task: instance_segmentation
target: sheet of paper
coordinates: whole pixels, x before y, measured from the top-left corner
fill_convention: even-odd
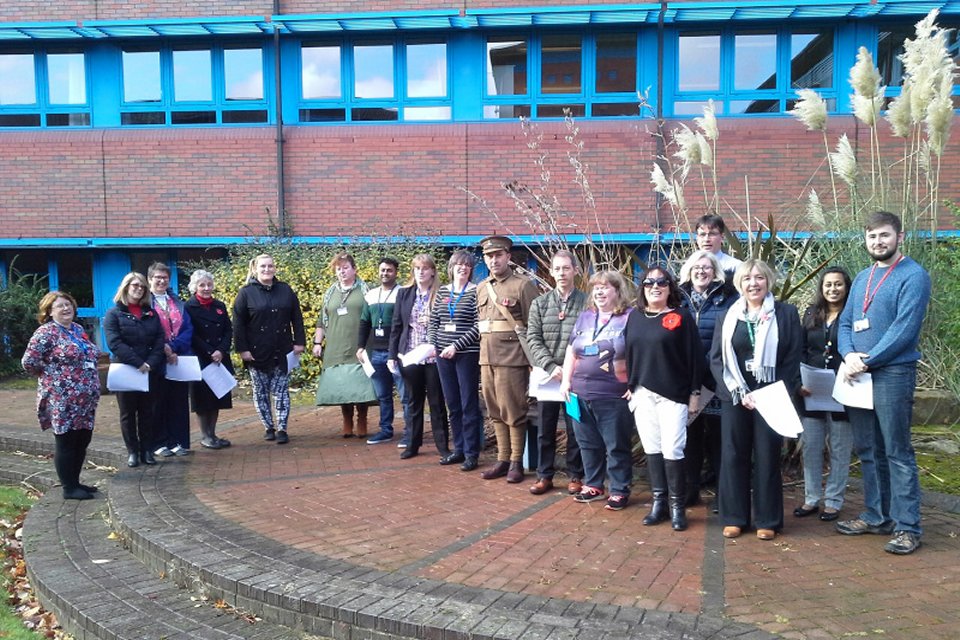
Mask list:
[[[300,366],[300,355],[294,351],[290,351],[286,356],[287,362],[287,372],[291,373]]]
[[[165,378],[169,380],[189,382],[190,381],[198,381],[202,380],[198,357],[194,356],[178,356],[176,365],[168,363],[166,366]]]
[[[688,413],[687,425],[691,424],[700,414],[709,403],[714,396],[714,392],[704,386],[701,387],[697,411],[695,413]]]
[[[130,365],[118,363],[111,363],[108,370],[107,381],[107,386],[110,391],[138,391],[145,392],[149,390],[149,375],[145,372],[140,372],[137,368]]]
[[[851,381],[847,382],[844,375],[846,364],[842,362],[832,392],[832,397],[840,403],[846,406],[873,410],[873,395],[872,376],[866,372],[859,375]]]
[[[402,366],[409,366],[415,364],[422,364],[427,359],[435,354],[435,349],[433,345],[425,343],[411,350],[406,354],[400,354],[398,356]]]
[[[220,363],[211,363],[202,369],[201,374],[202,379],[218,399],[223,397],[233,389],[238,383],[232,374]]]
[[[574,420],[580,423],[581,419],[581,415],[578,395],[571,392],[569,395],[569,400],[566,400],[565,405],[565,409],[568,415]]]
[[[538,367],[534,367],[531,372],[529,380],[528,395],[535,398],[540,401],[564,402],[564,399],[560,392],[560,380],[555,379],[547,372],[543,369]]]
[[[802,432],[802,424],[783,381],[778,381],[772,384],[753,391],[749,394],[754,398],[756,409],[772,429],[784,437],[795,438]]]
[[[809,411],[843,412],[843,406],[832,397],[836,376],[833,370],[813,367],[801,362],[801,378],[803,387],[810,391],[812,395],[804,397],[805,408]]]
[[[372,378],[375,372],[375,369],[368,356],[364,353],[363,357],[359,359],[362,369],[365,374],[368,378]]]

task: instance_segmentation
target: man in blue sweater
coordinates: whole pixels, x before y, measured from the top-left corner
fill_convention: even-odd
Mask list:
[[[855,451],[860,459],[864,490],[865,510],[857,519],[837,522],[836,531],[846,535],[875,534],[894,535],[884,549],[899,556],[913,553],[920,545],[920,490],[915,453],[910,439],[920,330],[924,319],[931,291],[930,275],[914,260],[902,255],[900,248],[904,236],[900,219],[894,214],[881,211],[870,216],[865,225],[865,246],[875,263],[857,275],[845,308],[840,317],[838,344],[849,378],[868,371],[872,374],[874,409],[848,408],[854,433]]]

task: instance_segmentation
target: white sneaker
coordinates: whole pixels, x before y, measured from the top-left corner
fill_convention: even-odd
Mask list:
[[[182,456],[186,456],[191,454],[190,450],[185,448],[178,444],[171,449],[171,455]]]
[[[172,450],[165,446],[163,446],[155,450],[154,455],[158,457],[171,457],[175,455],[175,454]]]

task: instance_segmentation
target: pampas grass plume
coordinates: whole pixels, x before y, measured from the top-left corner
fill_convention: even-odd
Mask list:
[[[695,118],[695,122],[702,132],[705,137],[710,140],[715,141],[719,138],[719,134],[715,112],[714,102],[711,98],[703,109],[704,116],[701,118]]]
[[[847,137],[844,133],[838,140],[837,151],[829,154],[830,162],[835,172],[847,185],[851,187],[855,186],[857,171],[857,161],[851,145]]]
[[[797,92],[799,98],[790,113],[799,120],[811,131],[820,131],[825,130],[827,121],[827,105],[825,100],[815,91],[811,89],[802,89]]]

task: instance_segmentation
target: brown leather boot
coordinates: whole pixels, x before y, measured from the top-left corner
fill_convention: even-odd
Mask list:
[[[523,481],[524,477],[524,472],[523,463],[519,461],[511,461],[507,475],[507,483],[519,483]]]
[[[489,480],[500,478],[507,475],[511,464],[509,461],[498,461],[495,465],[481,474],[482,479]]]
[[[340,405],[343,419],[342,434],[342,438],[352,438],[354,429],[353,422],[354,406],[351,404]]]
[[[368,405],[364,404],[356,404],[357,412],[357,417],[356,436],[359,438],[367,438],[367,423]]]

